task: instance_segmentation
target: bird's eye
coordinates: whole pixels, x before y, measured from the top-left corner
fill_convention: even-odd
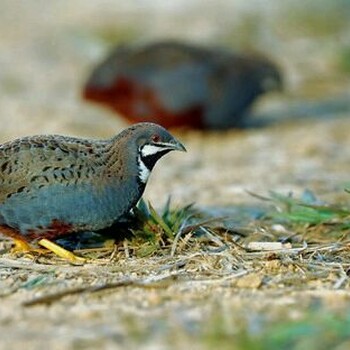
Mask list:
[[[151,140],[154,142],[159,142],[160,140],[160,136],[158,134],[154,134],[153,136],[152,134]]]

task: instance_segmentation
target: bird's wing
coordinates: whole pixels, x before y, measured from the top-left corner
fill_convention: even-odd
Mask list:
[[[104,147],[105,141],[93,141],[54,135],[52,136],[35,136],[18,139],[4,144],[0,146],[0,203],[4,202],[8,197],[15,193],[32,190],[53,184],[63,184],[76,183],[80,181],[89,181],[99,169],[98,160],[101,147]]]

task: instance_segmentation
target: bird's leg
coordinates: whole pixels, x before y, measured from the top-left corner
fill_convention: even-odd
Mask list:
[[[18,252],[28,252],[34,249],[24,240],[16,238],[14,238],[14,241],[15,245],[11,250],[11,252],[15,253]]]
[[[15,245],[11,250],[12,255],[13,254],[20,253],[29,253],[29,254],[34,252],[40,254],[47,254],[48,252],[47,250],[39,248],[33,248],[29,243],[22,239],[17,238],[13,238]]]
[[[58,256],[69,261],[73,263],[82,263],[86,261],[84,258],[76,256],[75,254],[67,250],[55,243],[47,239],[42,239],[37,243],[40,245],[44,247],[52,252]]]
[[[26,241],[21,240],[23,239],[14,238],[14,240],[13,240],[15,244],[16,245],[12,248],[12,252],[28,252],[33,249],[31,247]]]
[[[51,251],[58,256],[63,258],[73,263],[80,263],[85,262],[85,259],[78,257],[71,252],[58,245],[47,239],[42,239],[37,243],[47,249],[34,248],[24,239],[22,235],[18,233],[15,229],[8,227],[9,226],[0,225],[0,232],[7,236],[12,238],[14,240],[15,246],[11,251],[13,253],[29,253],[34,252],[44,254],[48,252],[47,250]]]

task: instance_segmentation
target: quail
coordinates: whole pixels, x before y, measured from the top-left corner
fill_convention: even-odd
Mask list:
[[[0,232],[13,238],[18,249],[27,250],[32,248],[31,243],[36,242],[63,257],[74,261],[77,257],[73,253],[66,251],[51,241],[64,235],[87,230],[100,230],[108,227],[130,212],[142,196],[149,176],[156,162],[167,153],[174,150],[185,151],[185,147],[161,126],[151,123],[138,123],[126,129],[119,134],[107,140],[94,140],[55,135],[44,135],[24,137],[0,145]]]
[[[85,99],[111,108],[131,122],[149,121],[158,123],[168,128],[173,127],[183,127],[217,129],[223,129],[235,127],[242,127],[247,110],[259,96],[269,91],[282,89],[282,76],[275,64],[263,57],[233,53],[220,49],[202,47],[175,41],[163,41],[139,47],[123,46],[116,47],[106,59],[93,70],[84,87],[82,94]]]

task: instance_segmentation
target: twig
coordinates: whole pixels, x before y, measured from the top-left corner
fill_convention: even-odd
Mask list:
[[[162,266],[156,271],[161,272],[162,272],[166,270],[177,269],[184,268],[187,262],[182,260],[179,260],[174,263],[170,264],[166,264]]]
[[[124,240],[123,244],[125,256],[128,260],[130,257],[129,245],[127,240]]]
[[[334,284],[333,288],[336,289],[340,289],[343,284],[348,278],[348,276],[346,275],[342,275]]]
[[[62,267],[60,266],[47,265],[41,264],[37,264],[32,262],[27,262],[10,259],[2,258],[0,258],[0,268],[8,268],[21,269],[34,271],[43,272],[50,272],[57,269],[57,267]]]
[[[117,253],[118,249],[116,244],[114,244],[112,253],[109,258],[109,260],[110,262],[114,260],[115,256]]]
[[[182,223],[177,233],[174,238],[171,249],[170,255],[172,258],[175,254],[176,248],[177,248],[177,244],[181,236],[184,232],[185,227],[189,218],[188,216]]]
[[[255,193],[249,190],[245,189],[245,192],[253,197],[257,198],[258,199],[263,201],[267,201],[271,202],[272,200],[271,198],[258,194]]]
[[[302,247],[294,248],[286,248],[268,249],[264,249],[264,243],[270,244],[272,243],[272,245],[277,244],[276,242],[250,242],[250,246],[252,246],[252,243],[259,243],[260,245],[260,250],[252,249],[248,246],[246,247],[246,251],[251,255],[262,255],[266,253],[274,253],[291,255],[294,254],[299,254],[300,252],[307,251],[308,247],[307,243],[304,241]]]
[[[211,279],[192,279],[188,282],[192,285],[195,284],[203,284],[209,285],[214,284],[218,284],[218,282],[225,282],[229,280],[241,277],[253,271],[253,269],[249,269],[247,270],[243,270],[236,273],[233,273],[226,275],[223,277]]]
[[[339,264],[340,276],[340,277],[334,284],[333,288],[336,289],[340,289],[344,282],[349,279],[349,278],[345,270],[344,269],[343,265]]]
[[[167,286],[163,283],[168,280],[174,280],[180,273],[173,273],[165,276],[157,276],[156,278],[148,279],[138,280],[127,278],[116,282],[110,283],[106,283],[94,286],[85,286],[68,289],[55,293],[47,295],[42,296],[25,302],[22,305],[26,307],[29,307],[41,304],[49,304],[59,300],[66,296],[70,295],[74,295],[84,293],[94,293],[106,290],[129,286],[139,287],[146,288],[163,288]]]
[[[220,247],[228,247],[226,243],[225,243],[215,234],[209,231],[210,230],[204,227],[200,227],[200,228],[206,235],[211,241]]]
[[[71,295],[79,294],[85,292],[95,292],[104,289],[112,288],[116,288],[130,285],[134,283],[134,281],[129,279],[114,283],[102,285],[94,286],[84,286],[65,290],[55,293],[32,299],[21,304],[26,307],[34,306],[40,304],[49,304],[62,298],[66,296]]]
[[[222,221],[231,218],[228,216],[220,216],[222,217],[211,218],[202,221],[195,224],[190,225],[184,228],[183,233],[186,234],[199,228],[206,225],[210,224],[214,222],[220,222]]]

